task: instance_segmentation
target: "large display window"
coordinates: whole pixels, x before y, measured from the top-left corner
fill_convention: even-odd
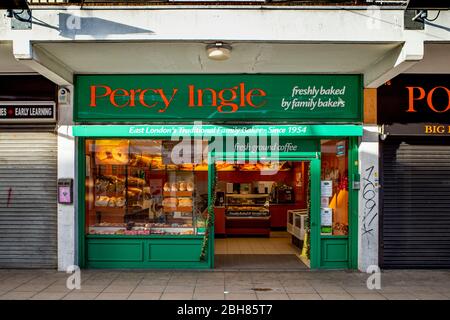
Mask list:
[[[88,139],[86,145],[85,215],[85,233],[91,235],[119,235],[136,236],[159,235],[200,235],[205,233],[205,226],[207,217],[208,193],[208,167],[206,158],[193,159],[185,156],[182,161],[173,158],[172,149],[177,142],[166,140],[132,139]]]

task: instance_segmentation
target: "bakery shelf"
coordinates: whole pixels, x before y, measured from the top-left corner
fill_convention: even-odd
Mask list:
[[[166,197],[192,197],[193,193],[193,191],[164,191],[163,194]]]
[[[102,212],[114,214],[112,213],[124,213],[125,211],[125,207],[115,207],[101,206],[97,206],[93,208],[95,209],[94,210],[98,212]]]
[[[166,206],[162,208],[164,208],[164,212],[182,212],[191,213],[193,211],[193,207],[191,206],[182,207],[180,206],[174,207],[170,207]]]

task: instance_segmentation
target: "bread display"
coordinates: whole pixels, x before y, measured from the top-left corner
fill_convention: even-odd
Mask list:
[[[170,185],[167,181],[165,184],[164,182],[163,190],[167,192],[171,191],[170,190]]]
[[[233,163],[225,162],[221,161],[217,161],[216,163],[216,167],[217,171],[234,171],[235,169],[235,167]]]
[[[137,186],[144,185],[146,184],[145,180],[137,177],[128,177],[127,184],[128,182],[128,186]]]
[[[101,207],[105,207],[108,206],[109,201],[109,197],[107,196],[97,196],[95,202],[95,206]]]
[[[95,146],[95,160],[96,164],[101,165],[123,165],[128,164],[128,150],[129,146],[127,140],[97,140]]]
[[[163,199],[162,204],[165,207],[176,207],[178,204],[178,199],[173,197],[171,197]]]
[[[178,198],[178,206],[183,207],[191,207],[193,204],[192,199],[190,198]]]
[[[199,164],[195,166],[194,170],[197,171],[208,171],[208,164],[206,163],[201,163],[203,164]]]
[[[86,207],[88,218],[88,233],[94,235],[134,235],[141,236],[154,234],[169,235],[194,234],[195,230],[193,226],[194,216],[196,209],[194,182],[196,177],[194,171],[208,171],[208,163],[165,164],[157,145],[152,144],[150,149],[145,139],[141,141],[112,139],[110,140],[94,140],[87,148],[90,153],[89,170],[87,170],[86,189],[89,194],[85,197],[89,203]],[[197,174],[206,180],[207,175]],[[207,187],[202,184],[203,190]]]
[[[95,206],[98,207],[121,207],[125,206],[125,198],[123,197],[115,197],[101,196],[97,196],[95,202]]]
[[[194,167],[195,165],[191,163],[185,163],[187,164],[183,164],[179,165],[179,169],[185,171],[190,171],[194,170]]]
[[[96,179],[95,184],[95,189],[97,194],[106,193],[121,193],[124,191],[125,187],[125,182],[123,178],[120,178],[116,176],[101,176]]]

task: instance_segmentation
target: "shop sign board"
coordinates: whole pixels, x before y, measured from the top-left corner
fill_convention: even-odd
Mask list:
[[[264,136],[269,137],[273,136],[286,137],[337,137],[362,136],[363,130],[362,125],[232,125],[228,126],[220,125],[169,125],[80,125],[72,127],[74,136],[89,137],[123,137],[138,138],[182,136],[205,137],[231,136],[235,137],[242,136],[248,137],[257,136],[261,137]]]
[[[422,123],[402,124],[394,123],[396,124],[384,125],[383,128],[383,132],[390,136],[450,136],[450,124],[434,123]]]
[[[207,122],[223,122],[227,121],[254,122],[294,121],[301,122],[361,122],[362,106],[361,75],[219,75],[80,75],[76,76],[74,118],[78,122],[143,122],[150,120],[157,122],[191,122],[197,120]]]
[[[380,87],[377,91],[378,123],[386,125],[401,124],[417,124],[411,127],[411,133],[425,135],[444,134],[449,128],[444,129],[439,125],[450,125],[450,75],[442,74],[403,74],[389,81]],[[390,129],[408,130],[404,127],[398,126]],[[432,125],[437,123],[438,127]]]
[[[24,101],[24,102],[13,101],[15,102],[0,102],[0,123],[9,123],[34,122],[38,123],[47,122],[47,123],[56,121],[56,108],[54,102],[39,101],[35,102]]]

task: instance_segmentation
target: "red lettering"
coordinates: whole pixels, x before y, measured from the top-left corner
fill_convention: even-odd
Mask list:
[[[217,94],[215,90],[211,88],[206,88],[202,89],[198,89],[197,92],[197,97],[198,101],[197,106],[203,107],[203,95],[206,90],[210,92],[211,94],[211,106],[217,106]]]
[[[128,105],[129,101],[128,100],[124,103],[122,104],[118,104],[116,101],[116,97],[128,97],[129,95],[128,91],[124,89],[120,88],[113,90],[110,95],[110,100],[111,104],[115,106],[115,107],[122,108]],[[120,93],[121,92],[123,93]]]
[[[237,94],[236,91],[238,87],[237,86],[235,87],[221,90],[218,95],[220,100],[221,104],[219,105],[217,110],[222,113],[233,113],[237,111],[239,107],[238,108],[238,104],[232,102],[237,98]],[[231,94],[231,97],[228,99],[225,98],[224,94],[228,92],[232,93]],[[224,107],[231,107],[231,110],[227,112],[228,111],[224,111]]]
[[[131,89],[130,92],[130,101],[129,106],[131,107],[135,107],[135,102],[136,94],[140,92],[142,90],[140,89]]]
[[[435,87],[431,90],[429,92],[427,96],[427,103],[430,109],[437,113],[442,113],[448,111],[450,108],[450,90],[445,87],[441,86],[436,86],[438,87]],[[445,110],[440,111],[435,108],[433,104],[433,95],[435,90],[437,90],[438,89],[443,89],[446,91],[449,98],[449,101],[447,106]]]
[[[246,105],[245,100],[246,102],[245,97],[245,82],[244,84],[243,82],[239,84],[240,90],[240,106],[242,107]]]
[[[159,92],[160,95],[163,100],[164,104],[165,104],[165,108],[163,109],[161,109],[157,112],[165,112],[171,103],[178,90],[179,89],[174,88],[173,91],[172,95],[170,99],[171,100],[168,100],[165,94],[163,89],[158,89],[157,92]]]
[[[258,108],[264,106],[267,102],[268,101],[264,100],[260,103],[256,105],[253,102],[253,97],[264,97],[267,95],[266,92],[261,89],[257,88],[258,89],[251,89],[246,95],[246,99],[248,104],[253,107]]]
[[[417,100],[423,100],[421,99],[425,98],[425,91],[423,88],[419,87],[405,87],[408,89],[409,95],[409,100],[408,98],[409,103],[409,107],[407,111],[405,112],[417,112],[414,108],[414,101]],[[415,97],[414,94],[414,89],[418,89],[419,91],[419,97]]]
[[[111,94],[112,91],[110,87],[108,86],[100,85],[98,86],[91,86],[90,89],[91,89],[90,94],[90,107],[96,107],[97,105],[97,98],[100,98],[105,97]],[[105,90],[105,93],[101,95],[97,96],[97,87],[106,89]]]
[[[195,106],[194,87],[193,85],[189,85],[188,87],[189,95],[189,101],[188,103],[189,107],[193,107]]]
[[[139,95],[139,101],[141,105],[147,108],[151,108],[155,106],[158,102],[154,102],[153,104],[149,105],[145,102],[145,95],[147,91],[154,91],[152,92],[156,93],[158,92],[154,89],[143,89]]]

